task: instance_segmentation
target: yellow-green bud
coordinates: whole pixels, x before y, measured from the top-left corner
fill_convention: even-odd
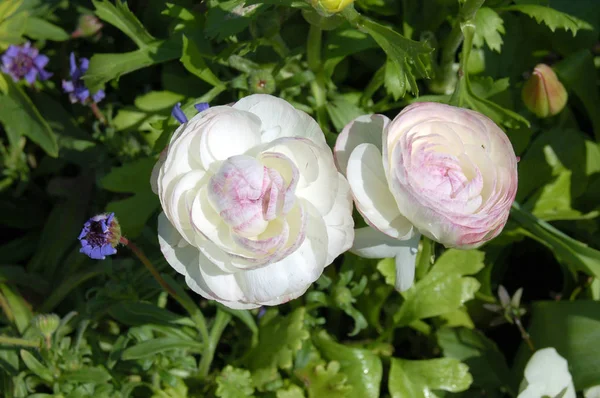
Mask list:
[[[252,93],[265,94],[270,94],[274,92],[276,88],[275,80],[270,72],[266,70],[257,70],[250,73],[248,80],[249,89]]]
[[[353,2],[355,0],[311,0],[312,4],[315,9],[325,11],[329,13],[337,13],[341,11]]]
[[[535,67],[531,76],[524,85],[522,92],[522,99],[528,109],[540,118],[546,118],[557,114],[561,112],[567,103],[568,97],[567,91],[554,72],[548,65],[543,64],[539,64]]]
[[[54,314],[41,314],[33,317],[33,325],[45,338],[49,338],[55,332],[58,327],[60,323],[60,319],[58,315]]]

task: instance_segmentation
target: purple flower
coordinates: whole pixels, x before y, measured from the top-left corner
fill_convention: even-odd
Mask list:
[[[1,70],[10,75],[15,82],[24,78],[29,84],[33,84],[39,74],[39,80],[47,80],[53,74],[43,69],[48,64],[49,60],[47,56],[40,54],[38,48],[32,47],[29,41],[21,46],[10,45],[6,51],[2,56],[2,65]]]
[[[182,124],[186,123],[189,121],[188,120],[181,108],[181,103],[177,103],[173,108],[171,114],[174,118]],[[204,103],[199,103],[194,105],[194,106],[199,113],[209,108],[209,104],[202,102]]]
[[[71,81],[63,80],[62,85],[64,92],[68,93],[71,103],[79,103],[84,104],[90,101],[96,103],[100,102],[105,96],[104,90],[99,90],[94,94],[90,95],[90,92],[84,84],[82,78],[89,66],[89,59],[81,57],[78,65],[73,51],[70,55],[70,73]]]
[[[113,213],[107,213],[94,216],[86,222],[78,238],[80,240],[82,247],[79,251],[94,259],[103,260],[108,255],[112,255],[117,252],[116,247],[121,238],[121,232],[119,224]]]

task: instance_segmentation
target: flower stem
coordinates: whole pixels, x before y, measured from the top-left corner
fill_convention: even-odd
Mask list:
[[[94,115],[102,124],[106,124],[106,119],[102,112],[100,110],[98,106],[95,102],[93,102],[89,105]]]
[[[434,91],[438,93],[450,94],[454,88],[454,81],[456,77],[456,73],[453,68],[455,61],[456,53],[464,38],[461,28],[462,24],[473,19],[477,11],[483,4],[486,0],[467,0],[460,9],[457,19],[449,35],[444,42],[442,50],[440,63],[436,78],[432,83],[430,88]]]
[[[40,346],[39,342],[35,341],[12,337],[0,335],[0,345],[14,345],[19,346],[30,347],[39,348]]]
[[[326,93],[325,75],[322,66],[321,52],[322,48],[322,29],[314,25],[310,25],[307,43],[307,62],[310,70],[315,74],[315,78],[311,83],[311,90],[316,103],[317,120],[321,128],[325,129],[327,120],[326,107],[327,98]]]
[[[214,323],[211,329],[210,334],[205,346],[199,366],[199,372],[201,377],[203,378],[207,376],[209,372],[211,363],[212,363],[217,346],[221,336],[225,328],[231,319],[232,317],[230,314],[218,308]]]
[[[523,339],[527,344],[531,351],[535,351],[535,349],[532,341],[529,334],[527,332],[523,326],[519,317],[516,317],[514,320],[520,332]]]
[[[144,265],[163,289],[169,293],[169,294],[178,301],[180,300],[175,292],[166,282],[160,275],[151,262],[139,247],[124,237],[120,237],[120,243],[128,247],[138,258]]]

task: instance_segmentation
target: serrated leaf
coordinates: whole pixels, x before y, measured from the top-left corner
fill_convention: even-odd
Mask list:
[[[501,35],[505,33],[505,31],[502,18],[492,9],[487,7],[482,7],[477,12],[475,16],[475,34],[473,40],[474,45],[479,48],[486,44],[493,51],[500,52],[503,41]]]
[[[579,29],[592,30],[594,27],[587,22],[567,14],[545,6],[533,4],[519,4],[499,8],[499,10],[508,11],[514,11],[521,12],[535,19],[539,23],[543,23],[549,27],[553,33],[556,29],[564,29],[572,32],[574,37]]]
[[[327,334],[323,331],[313,336],[313,341],[316,346],[324,357],[331,361],[337,361],[340,365],[340,371],[348,377],[347,382],[352,388],[350,397],[354,398],[380,398],[380,385],[383,373],[381,359],[371,351],[363,348],[356,348],[334,342]]]
[[[386,76],[391,79],[392,73],[397,73],[396,80],[392,85],[396,91],[392,93],[395,99],[402,97],[408,89],[417,96],[418,94],[418,88],[416,82],[416,78],[430,78],[430,72],[432,68],[430,54],[434,50],[425,43],[414,41],[406,38],[398,33],[367,18],[363,17],[359,17],[358,25],[372,37],[388,56],[388,63],[386,63]],[[389,72],[387,71],[389,63],[393,64],[389,68]]]
[[[416,361],[392,358],[388,384],[389,390],[392,398],[402,398],[406,397],[417,398],[428,398],[439,397],[432,391],[439,390],[453,392],[459,392],[467,390],[472,382],[472,378],[468,366],[453,358],[445,358],[426,360],[418,360]]]
[[[163,337],[159,338],[143,341],[124,350],[121,355],[121,360],[136,360],[151,357],[166,351],[175,350],[184,350],[190,353],[202,353],[204,347],[201,342],[193,341],[176,337]]]
[[[347,382],[347,376],[340,372],[340,363],[336,361],[332,361],[327,364],[323,363],[317,364],[313,366],[309,365],[303,369],[296,372],[295,373],[304,383],[308,392],[308,398],[314,398],[326,397],[335,398],[342,398],[351,397],[352,388]]]
[[[301,348],[303,341],[309,338],[309,333],[304,324],[304,321],[306,312],[305,308],[301,307],[284,317],[277,316],[271,317],[264,316],[259,327],[259,342],[249,356],[249,368],[253,370],[265,368],[277,368],[290,369],[292,365],[293,354]]]
[[[94,0],[93,3],[96,8],[95,12],[98,17],[116,27],[130,38],[141,48],[146,46],[155,41],[155,38],[147,31],[143,25],[129,9],[128,4],[118,0],[113,5],[109,0],[97,1]]]
[[[436,262],[429,273],[403,294],[405,299],[399,310],[394,317],[394,321],[400,325],[407,325],[416,320],[436,316],[457,310],[463,303],[473,298],[480,285],[475,278],[463,276],[474,274],[483,268],[484,253],[477,250],[466,250],[448,249]]]
[[[490,77],[480,76],[475,76],[469,78],[471,85],[472,91],[478,96],[482,98],[488,98],[500,93],[506,90],[510,87],[510,83],[509,78],[503,78],[496,80]]]
[[[188,71],[197,76],[197,77],[214,86],[223,86],[224,84],[207,66],[199,49],[194,42],[190,40],[184,35],[183,38],[183,52],[180,61]]]
[[[46,121],[24,91],[9,78],[4,75],[0,74],[0,85],[4,85],[8,91],[4,94],[0,94],[0,120],[4,125],[5,129],[24,135],[28,137],[37,144],[50,156],[54,157],[58,157],[58,145],[56,136]]]
[[[96,54],[91,57],[89,68],[83,78],[88,89],[92,92],[102,89],[105,83],[120,76],[145,67],[179,58],[181,55],[181,44],[179,40],[169,40],[167,41],[155,41],[137,50],[131,52],[116,54]]]
[[[216,396],[223,398],[231,398],[252,397],[254,390],[250,371],[243,369],[235,368],[230,365],[227,365],[216,378],[217,385]]]
[[[377,43],[367,34],[356,29],[336,29],[328,33],[323,54],[324,64],[323,68],[326,75],[330,77],[333,75],[335,68],[342,60],[350,55],[373,48],[377,48]]]
[[[305,398],[305,396],[303,390],[298,386],[294,384],[293,384],[288,387],[284,389],[281,389],[277,390],[276,394],[276,398]]]

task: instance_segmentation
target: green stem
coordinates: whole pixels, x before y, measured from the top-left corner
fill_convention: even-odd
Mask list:
[[[327,95],[324,72],[322,66],[321,52],[322,50],[322,29],[319,27],[314,25],[310,25],[307,43],[307,61],[309,68],[315,75],[315,79],[311,83],[311,90],[316,102],[317,121],[323,130],[326,128],[327,116],[326,111]]]
[[[6,336],[0,335],[0,345],[12,345],[28,347],[39,348],[40,346],[39,342],[30,340],[28,340]]]
[[[231,319],[232,317],[230,314],[218,308],[214,323],[211,329],[209,338],[207,340],[199,366],[199,372],[201,377],[204,378],[208,375],[212,361],[213,361],[215,351],[221,336],[225,328]]]
[[[462,24],[473,19],[477,11],[483,4],[486,0],[467,0],[461,8],[450,34],[443,43],[440,64],[436,78],[432,84],[431,88],[437,92],[447,94],[452,92],[455,75],[453,68],[456,56],[456,53],[464,38],[461,28]]]

